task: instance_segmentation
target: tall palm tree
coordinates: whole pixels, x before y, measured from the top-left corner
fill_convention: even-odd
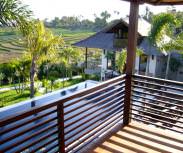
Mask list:
[[[19,0],[0,0],[0,26],[14,26],[22,24],[24,24],[28,18],[32,15],[32,12],[28,9],[26,5],[23,5],[21,1]]]
[[[49,57],[49,60],[54,60],[54,58],[61,45],[63,45],[64,41],[63,40],[60,36],[54,36],[50,30],[45,29],[45,28],[42,22],[38,21],[35,21],[31,23],[31,30],[28,30],[25,37],[26,46],[28,51],[28,53],[31,59],[30,74],[30,96],[31,98],[34,97],[34,80],[36,72],[37,65],[41,63],[42,61],[46,61]]]

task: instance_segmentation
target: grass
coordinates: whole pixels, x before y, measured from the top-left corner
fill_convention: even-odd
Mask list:
[[[30,90],[25,90],[23,94],[17,94],[15,90],[8,90],[10,91],[1,92],[0,95],[0,107],[3,107],[17,103],[24,100],[29,99],[30,92],[28,91]]]
[[[17,94],[15,90],[10,90],[8,91],[0,92],[0,107],[4,107],[10,105],[21,102],[22,101],[30,99],[29,96],[30,96],[30,92],[29,90],[25,90],[23,94]],[[65,81],[64,86],[64,88],[75,84],[79,83],[83,81],[81,78],[77,78],[79,79],[76,79]],[[56,90],[61,89],[63,88],[63,84],[61,83],[55,88],[53,89]],[[35,96],[39,96],[43,94],[40,93],[38,92],[37,91]]]

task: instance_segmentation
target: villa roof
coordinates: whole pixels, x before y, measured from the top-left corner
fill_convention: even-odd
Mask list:
[[[72,44],[75,46],[82,47],[92,48],[96,48],[110,50],[115,50],[117,49],[113,47],[113,41],[114,35],[113,33],[109,33],[99,32],[85,39],[75,43],[76,44]]]
[[[148,38],[144,38],[142,42],[137,46],[141,49],[142,49],[144,54],[148,55],[161,56],[165,55],[166,57],[167,54],[168,53],[164,51],[160,51],[157,49],[158,48],[150,44],[148,40],[146,39]]]
[[[183,0],[138,0],[139,2],[143,4],[144,3],[146,3],[154,5],[182,5],[183,4]],[[134,2],[134,0],[122,0],[125,1]]]
[[[75,46],[81,47],[96,48],[110,50],[115,50],[113,51],[120,50],[123,48],[118,48],[114,47],[113,43],[114,35],[114,30],[120,27],[121,29],[121,26],[124,30],[128,31],[128,18],[123,19],[117,20],[114,23],[108,26],[97,33],[85,39],[80,41],[73,44]],[[138,32],[139,36],[145,37],[148,36],[149,31],[151,27],[151,26],[148,22],[141,18],[139,18],[139,25]],[[145,25],[145,29],[144,27]]]

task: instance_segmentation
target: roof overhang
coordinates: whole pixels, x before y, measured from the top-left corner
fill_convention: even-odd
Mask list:
[[[135,2],[139,2],[140,4],[147,3],[153,5],[183,5],[183,0],[124,0],[122,1]]]

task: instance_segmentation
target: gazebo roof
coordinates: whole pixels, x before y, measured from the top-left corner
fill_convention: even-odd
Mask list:
[[[154,5],[183,5],[183,0],[135,0],[138,1],[143,4],[144,3],[146,3]],[[122,0],[125,1],[134,2],[134,0]]]

